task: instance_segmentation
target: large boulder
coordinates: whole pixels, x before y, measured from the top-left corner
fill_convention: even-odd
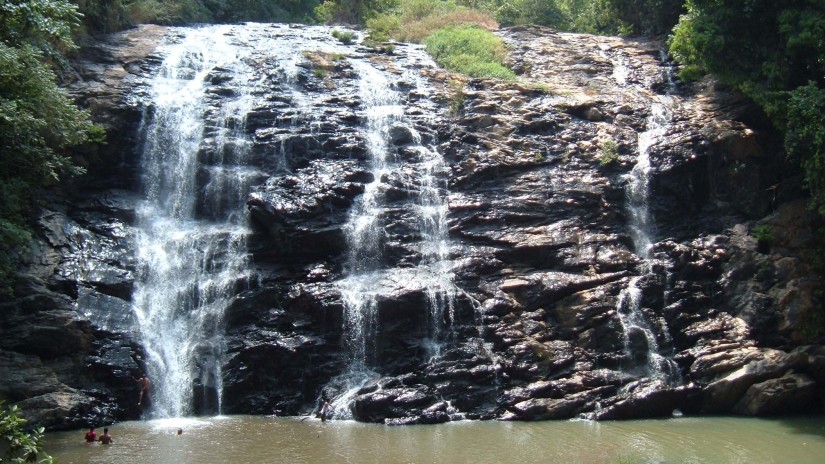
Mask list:
[[[745,394],[734,407],[733,411],[739,414],[754,416],[807,413],[815,412],[811,405],[816,404],[816,384],[808,375],[791,373],[778,378],[768,380],[751,385]]]

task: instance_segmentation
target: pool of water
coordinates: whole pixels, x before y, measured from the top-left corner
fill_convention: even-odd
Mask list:
[[[485,422],[469,421],[430,426],[393,427],[344,421],[321,422],[316,419],[233,416],[198,419],[176,419],[119,423],[108,428],[116,441],[111,445],[83,443],[84,431],[48,433],[46,439],[46,451],[56,457],[59,464],[111,463],[199,463],[407,463],[726,463],[818,463],[825,463],[825,417],[780,419],[766,419],[715,417],[616,422],[566,421],[532,422]]]

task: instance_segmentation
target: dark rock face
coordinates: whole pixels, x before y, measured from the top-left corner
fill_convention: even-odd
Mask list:
[[[710,85],[672,87],[657,44],[524,28],[501,31],[521,83],[468,80],[459,96],[446,84],[451,77],[423,62],[403,44],[386,56],[358,47],[345,59],[321,52],[305,53],[287,79],[286,70],[256,63],[264,94],[245,122],[260,180],[247,202],[253,235],[248,245],[255,279],[238,290],[224,314],[223,413],[303,415],[314,411],[320,397],[351,397],[348,408],[355,419],[394,425],[438,423],[458,419],[546,420],[579,417],[609,420],[669,416],[676,408],[686,413],[766,415],[818,410],[825,381],[825,352],[812,328],[820,312],[815,295],[821,285],[808,254],[822,223],[803,208],[797,172],[785,165],[776,143],[742,121],[743,103]],[[139,417],[133,376],[146,368],[131,300],[137,278],[135,212],[141,200],[138,185],[140,97],[161,58],[152,54],[156,44],[176,37],[162,28],[146,27],[115,36],[89,53],[71,90],[110,130],[110,143],[90,161],[90,174],[67,195],[39,213],[38,238],[17,287],[17,296],[0,310],[0,398],[19,403],[35,422],[57,429]],[[375,283],[376,334],[366,359],[375,376],[352,392],[338,378],[351,363],[345,326],[347,305],[340,282],[348,275],[347,221],[356,201],[377,178],[370,167],[364,98],[358,87],[359,60],[387,73],[408,122],[388,128],[387,143],[396,164],[382,179],[381,266],[400,271]],[[437,149],[448,165],[438,189],[448,200],[449,262],[455,291],[439,348],[433,350],[429,289],[402,274],[422,261],[422,241],[409,201],[422,190],[420,145]],[[635,248],[626,191],[654,103],[669,104],[671,119],[651,145],[648,191],[652,246],[647,256]],[[208,75],[214,107],[219,107],[234,75],[218,67]],[[197,412],[214,412],[218,391],[196,385]],[[319,29],[272,27],[272,32],[331,41]],[[220,158],[207,139],[197,157],[204,167]],[[756,224],[769,227],[772,236],[767,251],[753,235]],[[429,95],[419,94],[405,70],[426,81]],[[641,323],[628,324],[633,298]]]

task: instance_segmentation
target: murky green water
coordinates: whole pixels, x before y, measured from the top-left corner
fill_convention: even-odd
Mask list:
[[[310,419],[233,416],[200,420],[190,419],[119,423],[109,428],[115,439],[113,446],[83,444],[84,431],[48,433],[46,448],[62,464],[101,463],[196,463],[200,464],[227,463],[495,463],[779,463],[785,464],[825,463],[825,417],[775,420],[734,418],[677,418],[667,420],[616,422],[561,421],[529,423],[490,422],[461,422],[432,426],[391,427],[351,422],[326,422]],[[175,434],[180,426],[184,434]]]

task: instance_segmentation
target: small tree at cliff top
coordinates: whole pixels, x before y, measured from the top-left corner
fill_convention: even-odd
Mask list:
[[[44,430],[42,427],[28,433],[23,427],[27,421],[19,416],[19,409],[15,406],[8,407],[0,401],[0,454],[0,463],[24,463],[28,462],[53,463],[52,457],[42,451],[42,442]]]

